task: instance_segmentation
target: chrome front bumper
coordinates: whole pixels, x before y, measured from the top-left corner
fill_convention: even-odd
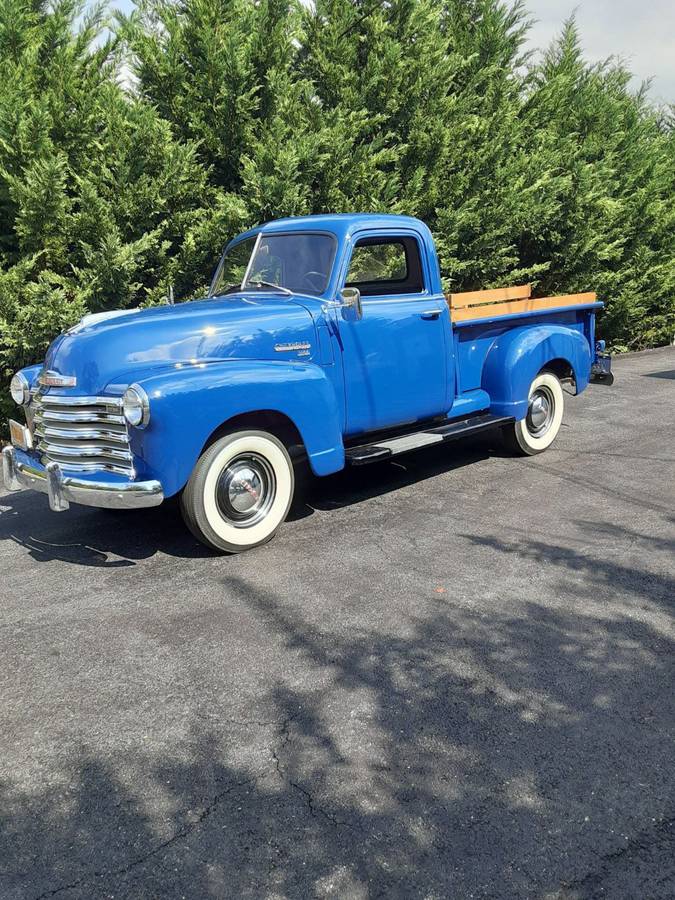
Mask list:
[[[164,500],[161,482],[155,480],[134,482],[121,480],[100,481],[77,478],[63,473],[58,463],[50,461],[45,467],[30,454],[9,445],[2,450],[2,471],[5,488],[11,492],[26,489],[36,490],[48,494],[50,509],[58,512],[67,510],[72,503],[96,507],[118,509],[132,509],[156,506]]]

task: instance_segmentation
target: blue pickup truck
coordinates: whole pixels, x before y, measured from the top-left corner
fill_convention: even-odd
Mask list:
[[[563,417],[563,382],[578,394],[593,380],[611,381],[611,360],[595,336],[595,311],[602,306],[592,294],[532,299],[529,286],[447,295],[443,292],[435,246],[429,229],[416,218],[374,214],[310,216],[273,221],[241,235],[227,244],[206,298],[182,304],[90,315],[52,342],[43,364],[25,368],[12,378],[11,395],[24,412],[26,422],[10,421],[11,445],[3,449],[3,477],[7,490],[33,489],[47,493],[52,511],[63,511],[72,503],[111,508],[149,507],[177,494],[187,526],[201,542],[223,552],[240,552],[269,541],[287,516],[294,495],[296,465],[306,461],[316,476],[330,475],[348,465],[363,465],[489,428],[499,428],[510,450],[529,455],[544,451],[556,437]]]

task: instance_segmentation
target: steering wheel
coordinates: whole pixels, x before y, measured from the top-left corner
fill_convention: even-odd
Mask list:
[[[327,275],[321,272],[310,270],[303,275],[302,280],[303,287],[306,283],[310,290],[314,290],[318,293],[322,293],[325,288],[327,280]],[[320,283],[318,285],[312,282],[316,279],[320,279]]]

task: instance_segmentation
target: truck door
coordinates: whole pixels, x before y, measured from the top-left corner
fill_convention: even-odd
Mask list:
[[[362,318],[350,322],[339,315],[346,397],[346,434],[351,434],[409,423],[445,413],[449,407],[446,338],[449,322],[447,305],[442,295],[432,295],[428,289],[430,279],[416,233],[398,232],[370,232],[357,235],[345,271],[344,286],[358,288],[361,294]]]

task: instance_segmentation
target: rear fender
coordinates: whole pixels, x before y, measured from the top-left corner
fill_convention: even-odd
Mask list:
[[[146,430],[131,429],[132,450],[138,458],[143,477],[153,477],[161,480],[165,496],[172,496],[184,487],[209,437],[223,424],[235,416],[263,410],[277,412],[289,418],[297,428],[304,443],[312,470],[318,475],[327,475],[344,467],[344,456],[339,409],[332,385],[321,368],[310,363],[248,360],[229,360],[210,363],[180,364],[172,369],[143,378],[138,382],[150,398],[150,422]]]
[[[487,391],[491,399],[490,411],[497,415],[513,416],[517,420],[524,418],[527,412],[529,388],[536,375],[552,361],[561,359],[568,363],[573,373],[578,394],[589,384],[591,361],[591,353],[587,339],[580,332],[557,325],[541,325],[536,327],[524,326],[508,331],[496,338],[486,356],[482,376],[482,388]]]

